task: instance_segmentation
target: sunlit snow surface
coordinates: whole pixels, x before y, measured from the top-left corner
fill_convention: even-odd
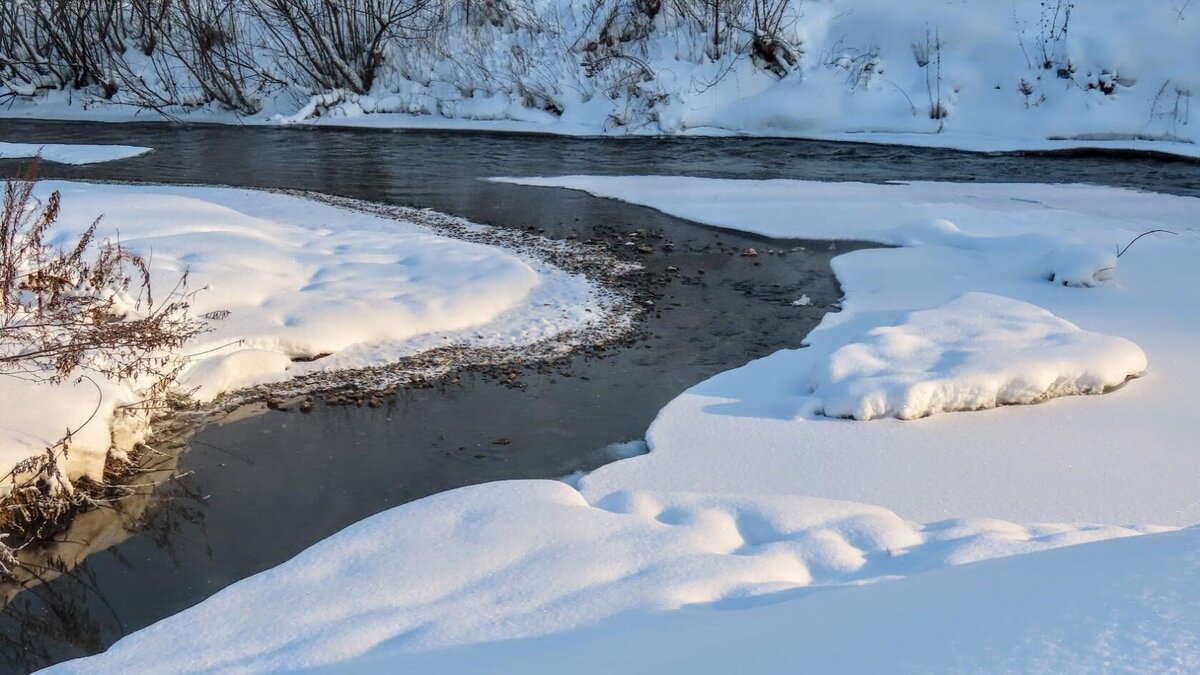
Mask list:
[[[823,415],[864,420],[886,417],[913,419],[937,413],[993,408],[1001,405],[1033,403],[1060,396],[1104,393],[1146,369],[1146,358],[1142,350],[1128,340],[1089,333],[1031,304],[985,293],[967,293],[946,304],[910,313],[896,324],[873,328],[859,338],[840,347],[814,369],[812,394]]]
[[[755,497],[617,492],[593,502],[566,484],[550,481],[507,481],[449,491],[372,517],[320,543],[285,564],[234,585],[196,607],[131,635],[100,656],[66,664],[50,672],[136,672],[288,671],[319,666],[353,667],[356,658],[379,659],[363,665],[375,672],[407,671],[398,656],[431,652],[500,640],[543,637],[608,621],[620,625],[641,614],[715,602],[738,611],[736,621],[755,621],[755,606],[775,593],[809,587],[836,587],[875,582],[983,559],[1137,534],[1139,529],[1073,524],[1022,525],[996,520],[956,520],[918,525],[879,507],[801,497]],[[689,649],[691,640],[659,645],[672,653]],[[483,673],[495,664],[477,663],[471,667]],[[544,663],[540,672],[560,672]],[[461,661],[443,672],[458,672]]]
[[[1141,536],[1044,553],[1040,550],[1155,531],[1132,523],[1187,525],[1200,521],[1195,482],[1200,469],[1194,389],[1200,370],[1192,355],[1200,329],[1200,296],[1194,292],[1199,200],[1080,186],[916,184],[881,185],[732,181],[661,177],[521,180],[541,185],[565,184],[712,223],[784,236],[872,239],[899,247],[854,251],[833,261],[846,295],[842,312],[828,315],[802,349],[782,351],[699,384],[665,407],[648,433],[651,453],[612,463],[571,485],[545,481],[507,481],[444,493],[377,515],[311,548],[290,562],[230,587],[202,604],[124,639],[103,656],[63,665],[58,672],[129,670],[285,670],[322,666],[341,671],[526,672],[641,670],[672,672],[843,670],[854,672],[1000,669],[1060,672],[1118,667],[1136,671],[1192,670],[1200,653],[1199,543],[1194,530]],[[849,421],[819,414],[813,378],[854,344],[874,348],[886,372],[942,373],[951,385],[998,364],[1016,374],[1069,375],[1100,389],[1144,369],[1145,375],[1112,393],[905,420]],[[1077,245],[1104,251],[1160,226],[1179,233],[1143,239],[1091,288],[1056,281],[1057,250]],[[880,350],[878,336],[892,331],[962,351],[963,370],[930,368],[900,346]]]

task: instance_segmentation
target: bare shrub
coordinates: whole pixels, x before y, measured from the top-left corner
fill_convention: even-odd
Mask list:
[[[722,55],[732,50],[730,24],[730,20],[739,6],[745,4],[745,0],[673,0],[671,7],[673,14],[683,21],[685,31],[693,29],[707,36],[705,55],[713,61],[721,60]]]
[[[1190,122],[1192,91],[1183,84],[1166,80],[1160,88],[1151,103],[1151,107],[1147,126],[1158,120],[1168,121],[1170,125],[1170,135],[1178,137],[1181,126],[1188,126]]]
[[[832,70],[844,72],[847,85],[852,89],[869,87],[881,72],[880,47],[872,42],[866,49],[845,46],[840,42],[834,46],[832,54],[826,61],[826,67]]]
[[[78,88],[95,85],[105,98],[110,98],[119,90],[119,80],[113,76],[113,65],[124,51],[127,35],[127,7],[123,0],[41,0],[37,2],[22,2],[18,0],[4,0],[3,18],[9,42],[20,48],[14,52],[22,56],[9,58],[9,65],[22,71],[23,79],[43,85],[49,84],[47,78],[61,86],[69,85]]]
[[[591,0],[585,9],[587,15],[580,38],[572,48],[587,53],[602,53],[607,49],[612,49],[623,43],[639,41],[648,37],[654,28],[654,21],[661,9],[661,3],[656,0]]]
[[[929,106],[929,118],[939,121],[939,131],[942,131],[942,122],[949,114],[949,109],[942,96],[942,59],[943,43],[940,38],[940,29],[936,28],[932,32],[926,27],[924,41],[920,43],[914,43],[913,48],[914,57],[924,72]]]
[[[187,317],[190,301],[184,277],[165,301],[156,303],[152,296],[149,271],[143,258],[124,249],[119,242],[95,239],[99,218],[83,232],[70,250],[49,245],[46,240],[59,215],[61,195],[54,191],[43,205],[33,197],[35,182],[29,177],[5,182],[3,208],[0,218],[0,373],[53,383],[65,381],[81,368],[118,380],[153,378],[160,382],[171,377],[161,354],[177,349],[200,331],[200,325]]]
[[[402,37],[402,30],[418,19],[431,0],[342,0],[336,3],[325,0],[259,0],[247,4],[247,9],[261,24],[267,35],[270,48],[293,83],[310,83],[314,91],[344,89],[357,94],[367,94],[384,63],[385,49],[390,42]]]
[[[750,29],[751,37],[751,55],[759,66],[781,78],[799,66],[802,53],[801,47],[785,37],[785,31],[789,17],[791,0],[752,0],[752,8]]]
[[[0,375],[48,385],[99,377],[135,383],[145,398],[136,407],[145,415],[163,407],[183,362],[172,354],[204,329],[202,323],[188,316],[192,295],[186,291],[186,274],[165,298],[157,302],[152,295],[149,272],[145,260],[111,240],[97,238],[98,218],[67,248],[50,245],[62,203],[57,191],[41,202],[35,195],[34,168],[21,178],[5,182],[0,211]],[[20,463],[0,479],[5,495],[0,504],[0,531],[29,538],[81,504],[87,494],[76,489],[60,467],[78,427],[40,454]],[[7,554],[0,545],[0,567]]]
[[[1073,68],[1069,62],[1063,62],[1062,48],[1068,34],[1071,16],[1075,5],[1074,0],[1042,0],[1039,18],[1039,32],[1035,41],[1040,53],[1041,67],[1047,70],[1057,68],[1061,78],[1064,71],[1073,73]]]
[[[1036,33],[1033,37],[1033,56],[1026,44],[1027,24],[1017,20],[1017,11],[1014,4],[1013,14],[1019,44],[1030,69],[1054,70],[1059,78],[1071,79],[1075,72],[1075,66],[1064,56],[1065,46],[1075,5],[1074,0],[1039,0],[1039,12]]]
[[[258,92],[263,82],[265,73],[255,65],[255,56],[246,31],[246,20],[238,4],[219,0],[177,0],[159,19],[168,22],[168,27],[160,30],[165,36],[162,53],[155,60],[155,68],[162,87],[166,90],[159,104],[195,105],[215,101],[230,109],[247,114],[257,113],[262,108]],[[155,90],[149,89],[142,96],[142,100],[153,100]],[[178,72],[179,68],[185,71],[186,78]]]

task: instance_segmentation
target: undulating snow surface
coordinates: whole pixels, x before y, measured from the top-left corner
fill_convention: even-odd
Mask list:
[[[510,0],[477,10],[473,19],[449,10],[449,24],[386,45],[382,67],[366,94],[268,79],[245,85],[253,111],[241,119],[207,99],[203,88],[168,54],[146,59],[139,48],[125,49],[126,69],[140,78],[136,86],[185,100],[186,106],[169,113],[203,120],[276,124],[307,123],[385,127],[464,127],[568,133],[731,134],[799,136],[989,150],[1116,147],[1200,156],[1200,130],[1194,109],[1200,90],[1197,6],[1177,0],[1128,0],[969,2],[946,0],[809,0],[770,4],[764,15],[783,5],[777,25],[756,27],[750,5],[723,20],[719,54],[714,54],[706,8],[665,2],[651,19],[642,3],[619,0]],[[9,79],[7,88],[21,96],[0,110],[0,115],[121,120],[155,115],[132,106],[130,88],[117,91],[113,102],[84,92],[39,89],[42,78],[29,75],[30,83]],[[257,67],[243,70],[248,80],[264,72],[277,79],[291,70],[278,62],[279,46],[261,44],[261,29],[246,25],[244,40]],[[767,59],[752,56],[751,37],[756,34],[781,46]],[[181,80],[164,85],[164,71]]]
[[[1200,530],[1191,530],[1111,541],[952,568],[885,583],[779,594],[772,604],[746,613],[735,604],[660,614],[640,613],[550,638],[489,643],[398,659],[386,643],[374,655],[330,669],[338,672],[557,673],[569,662],[571,673],[837,673],[1187,673],[1200,670]]]
[[[1130,535],[1200,521],[1195,481],[1200,469],[1194,389],[1200,373],[1192,354],[1200,329],[1200,300],[1194,282],[1200,200],[1078,186],[918,184],[856,185],[636,177],[522,180],[580,187],[723,225],[796,236],[878,240],[902,247],[854,251],[833,261],[846,293],[842,311],[829,314],[801,350],[785,350],[699,384],[665,407],[649,431],[650,454],[617,461],[570,485],[546,481],[501,482],[443,493],[366,519],[270,571],[235,584],[201,604],[122,640],[102,656],[61,665],[55,672],[160,671],[271,671],[323,667],[338,671],[517,672],[640,670],[678,672],[832,670],[1192,670],[1200,657],[1199,541],[1194,528],[947,569],[953,565]],[[850,421],[823,417],[813,375],[832,372],[856,346],[879,362],[880,372],[905,386],[934,374],[957,397],[983,381],[981,396],[999,396],[1001,379],[1060,394],[1102,388],[1149,367],[1144,376],[1113,393],[909,420]],[[1079,257],[1059,255],[1065,246],[1103,249],[1164,225],[1180,234],[1143,239],[1092,287],[1064,285],[1057,273],[1080,276]],[[890,395],[866,370],[845,382]],[[845,196],[846,212],[821,207],[829,191]],[[712,194],[739,196],[724,206]]]
[[[567,485],[552,481],[509,481],[470,487],[436,495],[364,520],[274,569],[233,585],[200,605],[129,636],[98,657],[70,663],[49,672],[242,672],[287,671],[334,664],[343,669],[359,658],[387,658],[365,664],[380,672],[404,670],[394,657],[499,640],[541,637],[606,621],[627,622],[631,616],[718,601],[753,617],[763,596],[799,588],[855,585],[983,559],[1135,534],[1135,529],[1071,524],[1020,525],[996,520],[955,520],[917,525],[879,507],[801,497],[752,497],[616,492],[594,502]],[[660,645],[670,653],[687,649],[692,640]],[[474,667],[484,671],[494,664],[480,662]]]
[[[414,221],[395,220],[286,195],[226,188],[102,185],[43,180],[36,189],[43,198],[56,189],[62,193],[62,210],[56,232],[65,244],[102,213],[100,235],[118,237],[124,247],[149,259],[159,301],[185,270],[195,295],[193,315],[229,312],[183,350],[192,357],[181,382],[203,401],[234,389],[320,371],[382,365],[424,349],[452,344],[505,347],[522,345],[585,326],[604,314],[604,302],[592,281],[506,249],[454,240],[420,224],[422,213],[413,211]],[[67,427],[84,422],[98,402],[97,390],[89,383],[41,386],[11,378],[0,378],[0,449],[0,466],[7,468],[59,439]],[[136,401],[136,386],[99,381],[104,393],[96,419],[74,437],[67,467],[68,475],[99,477],[114,428],[111,423],[116,406]],[[138,430],[128,428],[117,445],[128,449]],[[330,355],[313,362],[293,361],[326,354]]]
[[[132,146],[108,145],[58,144],[40,144],[0,142],[0,159],[39,158],[45,161],[63,164],[80,165],[107,162],[134,157],[150,152],[151,148]]]

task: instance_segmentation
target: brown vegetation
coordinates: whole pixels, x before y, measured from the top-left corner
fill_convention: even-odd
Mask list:
[[[18,378],[47,386],[74,380],[101,378],[134,383],[144,399],[123,412],[150,416],[166,407],[172,386],[183,363],[174,353],[203,329],[203,324],[188,315],[191,299],[184,275],[160,302],[153,297],[147,261],[110,239],[97,237],[98,218],[66,247],[51,245],[61,206],[60,194],[54,191],[43,202],[35,194],[34,168],[21,178],[5,181],[0,213],[0,376]],[[0,479],[0,531],[11,538],[3,542],[11,549],[39,536],[73,510],[89,502],[96,491],[72,484],[60,466],[78,429],[67,429],[63,437],[40,454],[20,463]]]

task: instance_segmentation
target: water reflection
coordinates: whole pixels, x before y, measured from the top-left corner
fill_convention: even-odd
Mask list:
[[[15,580],[0,585],[5,597],[0,616],[0,659],[9,669],[27,672],[58,661],[102,650],[127,632],[121,613],[122,602],[109,597],[114,592],[101,578],[111,574],[114,565],[136,576],[137,561],[119,545],[134,537],[153,547],[177,568],[187,559],[200,555],[212,558],[204,517],[205,500],[193,475],[177,468],[178,453],[157,454],[128,484],[128,493],[100,507],[80,514],[53,543],[21,553],[21,566],[14,571]],[[100,564],[95,554],[106,556],[108,564]]]

